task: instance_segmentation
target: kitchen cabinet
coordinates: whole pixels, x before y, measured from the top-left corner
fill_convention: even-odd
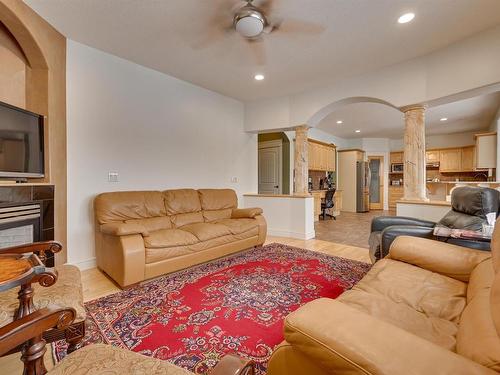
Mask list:
[[[494,132],[487,133],[475,134],[476,144],[476,168],[481,169],[488,169],[497,168],[496,162],[497,160],[497,134],[498,133]]]
[[[444,149],[440,150],[440,163],[439,172],[458,172],[462,171],[462,148],[451,148],[449,149]]]
[[[404,156],[402,155],[405,153],[401,152],[391,152],[390,155],[390,163],[392,164],[399,163],[403,163]]]
[[[401,199],[403,198],[404,192],[403,186],[389,186],[389,192],[388,190],[389,196],[389,201],[388,203],[389,209],[395,209],[396,207],[396,202]]]
[[[468,147],[463,147],[461,150],[461,171],[474,171],[475,169],[475,146],[470,146]]]
[[[308,140],[308,148],[309,168],[310,170],[325,171],[336,171],[336,149],[334,145],[323,144],[316,141]]]
[[[439,150],[428,150],[430,151],[426,151],[426,163],[436,163],[440,162],[440,154]]]

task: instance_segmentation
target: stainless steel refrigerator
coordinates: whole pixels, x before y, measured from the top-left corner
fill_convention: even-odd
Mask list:
[[[369,163],[364,161],[357,161],[356,164],[356,212],[369,212],[369,196],[370,178]]]

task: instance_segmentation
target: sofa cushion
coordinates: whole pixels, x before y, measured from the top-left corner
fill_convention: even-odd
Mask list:
[[[165,216],[166,212],[163,195],[160,191],[131,191],[129,192],[115,192],[99,194],[94,201],[94,207],[97,221],[101,224],[118,221],[123,221],[131,219],[138,219]]]
[[[232,209],[228,208],[230,209],[214,210],[204,210],[203,212],[203,216],[206,222],[213,222],[218,220],[227,219],[231,218],[232,210]]]
[[[144,244],[146,248],[163,248],[181,246],[185,246],[193,244],[199,242],[198,238],[189,232],[183,230],[177,229],[163,229],[155,232],[151,232],[149,236],[144,237]]]
[[[254,219],[223,219],[217,221],[215,223],[224,225],[229,228],[230,232],[233,234],[239,234],[250,230],[258,227],[258,222]]]
[[[227,226],[219,224],[211,223],[195,223],[193,224],[185,225],[180,228],[183,230],[191,233],[195,236],[201,241],[206,241],[215,238],[224,236],[232,234]]]
[[[450,350],[455,350],[457,327],[466,303],[466,296],[467,284],[463,282],[405,263],[386,258],[377,262],[359,283],[354,286],[352,290],[341,295],[338,300],[380,319],[395,325],[425,339],[433,342]]]
[[[458,323],[462,312],[466,304],[466,298],[467,284],[463,282],[406,263],[385,258],[376,263],[360,282],[354,286],[352,290],[358,290],[373,294],[380,295],[396,303],[402,303],[427,316],[436,317]]]
[[[49,287],[40,286],[37,282],[33,284],[34,290],[33,302],[37,310],[52,305],[57,305],[65,307],[73,307],[76,311],[75,323],[86,319],[86,311],[83,304],[83,299],[81,277],[80,270],[75,266],[66,264],[54,267],[58,274],[58,279],[55,284]],[[13,321],[14,314],[19,305],[18,294],[19,288],[13,288],[0,293],[0,327]]]
[[[145,248],[145,260],[146,264],[154,263],[157,262],[173,258],[176,258],[185,255],[192,254],[193,250],[189,246],[195,246],[199,244],[199,242],[193,245],[179,246],[168,247],[156,248]]]
[[[235,191],[231,189],[199,189],[198,191],[200,198],[201,206],[203,210],[214,210],[231,209],[237,207],[237,197]]]
[[[202,212],[193,212],[191,213],[179,214],[171,216],[170,218],[172,222],[173,225],[178,228],[183,226],[186,225],[196,223],[200,223],[204,222],[204,218],[203,217]]]
[[[166,216],[161,217],[156,217],[152,218],[140,219],[125,220],[125,223],[130,224],[135,224],[142,225],[148,232],[152,232],[157,231],[163,229],[168,229],[172,228],[172,223],[170,217]]]
[[[201,206],[199,197],[197,191],[193,189],[177,189],[175,190],[167,190],[163,192],[165,200],[165,204],[166,210],[168,215],[172,215],[185,213],[189,213],[201,211]]]
[[[339,301],[371,316],[391,324],[422,338],[432,342],[454,352],[456,344],[457,324],[441,318],[426,315],[404,303],[397,303],[382,295],[373,294],[358,290],[350,290],[342,294],[338,299]]]

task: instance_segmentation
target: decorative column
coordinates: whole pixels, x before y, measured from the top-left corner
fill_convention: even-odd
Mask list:
[[[425,133],[425,113],[426,105],[413,105],[401,108],[405,116],[404,151],[404,195],[403,200],[414,200],[427,201],[426,190],[426,184]]]
[[[308,190],[308,131],[309,127],[305,125],[295,127],[295,142],[294,165],[294,194],[299,195],[309,195]]]

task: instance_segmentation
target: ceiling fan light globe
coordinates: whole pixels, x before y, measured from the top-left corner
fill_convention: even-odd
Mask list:
[[[235,20],[235,28],[238,33],[242,36],[247,38],[251,38],[256,37],[262,33],[264,29],[264,23],[262,19],[259,15],[255,14],[249,14]]]

